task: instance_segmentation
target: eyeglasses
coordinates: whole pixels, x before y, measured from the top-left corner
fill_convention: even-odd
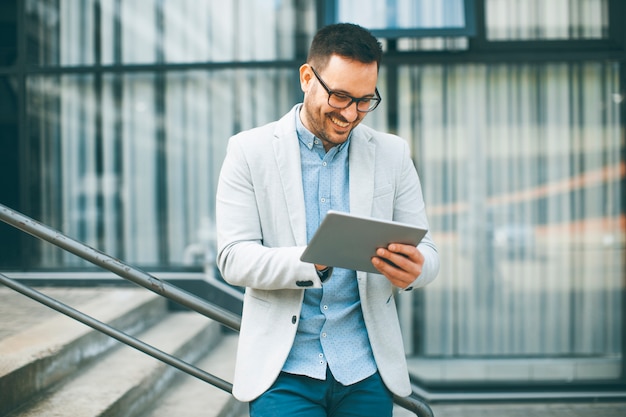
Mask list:
[[[332,107],[338,109],[345,109],[352,105],[352,103],[356,103],[357,111],[365,113],[373,111],[380,103],[382,99],[376,87],[374,97],[368,97],[356,98],[341,92],[332,91],[321,78],[315,69],[311,67],[312,70],[317,79],[328,94],[328,104]]]

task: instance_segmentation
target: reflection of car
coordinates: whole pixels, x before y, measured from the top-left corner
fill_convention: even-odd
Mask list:
[[[504,251],[508,257],[526,257],[530,256],[534,253],[535,241],[534,229],[530,225],[522,224],[510,224],[505,226],[497,227],[494,232],[493,241],[495,250],[500,251]]]

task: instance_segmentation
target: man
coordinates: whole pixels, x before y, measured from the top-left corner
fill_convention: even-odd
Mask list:
[[[305,99],[277,122],[241,133],[230,139],[217,190],[218,265],[224,277],[230,284],[246,287],[233,393],[237,399],[250,403],[250,416],[392,416],[393,395],[408,396],[411,390],[394,297],[396,292],[425,285],[434,279],[439,269],[438,253],[429,233],[417,247],[399,244],[379,249],[372,261],[380,275],[304,263],[299,257],[329,209],[413,224],[428,229],[421,187],[405,140],[359,124],[381,101],[376,85],[382,53],[380,43],[366,30],[354,24],[337,24],[324,27],[314,37],[306,63],[300,67],[300,81]]]

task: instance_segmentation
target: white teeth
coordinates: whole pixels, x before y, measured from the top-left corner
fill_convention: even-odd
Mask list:
[[[346,127],[350,124],[346,122],[343,122],[333,117],[331,117],[331,120],[336,124],[340,126],[345,128]]]

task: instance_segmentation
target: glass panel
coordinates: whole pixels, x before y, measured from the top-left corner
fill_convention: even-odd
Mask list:
[[[123,64],[216,62],[290,59],[294,57],[296,35],[297,23],[313,12],[308,8],[299,8],[297,17],[292,2],[269,0],[260,1],[246,0],[222,2],[207,0],[31,0],[26,3],[26,11],[29,41],[29,62],[38,65],[62,65]]]
[[[376,0],[337,0],[337,22],[344,22],[348,21],[356,23],[373,30],[378,29],[421,29],[444,28],[461,28],[465,27],[464,0],[388,0],[384,1]]]
[[[621,377],[622,333],[624,329],[622,299],[626,224],[621,207],[624,171],[620,155],[623,149],[620,121],[619,65],[614,63],[558,63],[554,64],[429,66],[400,69],[400,91],[415,91],[416,101],[407,96],[400,107],[401,136],[411,139],[424,189],[431,225],[442,261],[439,279],[425,289],[401,300],[406,305],[413,296],[413,316],[403,318],[404,327],[413,330],[418,322],[425,326],[410,339],[411,371],[427,382],[459,380],[488,381],[549,381],[614,380]]]
[[[486,23],[487,39],[492,40],[523,40],[540,39],[544,40],[569,39],[597,39],[608,38],[608,0],[486,0]]]
[[[465,37],[461,38],[447,37],[444,38],[440,37],[428,37],[426,38],[402,38],[398,39],[397,46],[397,51],[465,51],[469,49],[469,40]]]
[[[167,267],[182,265],[197,265],[204,261],[206,243],[211,239],[215,186],[228,138],[236,132],[274,120],[290,109],[297,92],[297,70],[229,70],[210,72],[174,72],[166,76],[150,73],[99,76],[89,75],[39,76],[30,78],[28,83],[29,121],[32,151],[39,149],[41,172],[32,180],[41,197],[41,221],[109,254],[137,265]],[[43,242],[41,267],[65,267],[83,265],[74,255],[62,254]]]

